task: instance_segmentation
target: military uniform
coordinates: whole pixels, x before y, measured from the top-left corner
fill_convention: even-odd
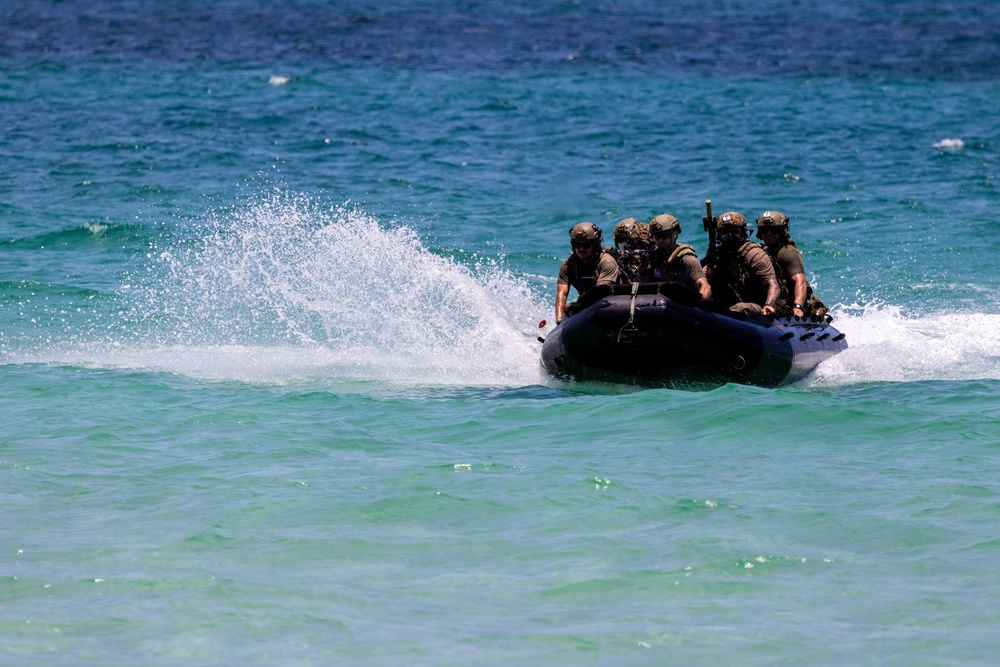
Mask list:
[[[596,286],[603,284],[614,285],[618,278],[619,268],[613,256],[608,253],[610,249],[602,247],[602,234],[600,228],[592,222],[581,222],[570,229],[569,233],[572,250],[571,256],[561,265],[557,283],[555,310],[557,324],[562,322],[563,318],[571,313],[567,305],[570,288],[575,288],[580,297]],[[587,261],[580,259],[581,253],[586,256]]]
[[[602,248],[596,262],[592,264],[587,264],[581,261],[575,253],[562,263],[557,281],[558,285],[568,285],[576,289],[579,297],[598,284],[614,284],[618,281],[619,270],[617,262],[607,248]]]
[[[646,255],[649,250],[649,242],[641,238],[640,223],[633,218],[627,218],[617,223],[614,232],[615,248],[609,248],[604,251],[610,253],[617,263],[619,268],[618,284],[626,285],[639,280],[640,272],[645,261]]]
[[[777,274],[771,256],[759,245],[748,240],[743,242],[735,252],[719,252],[716,257],[717,262],[710,280],[714,299],[722,305],[735,310],[760,313],[761,306],[766,304],[769,282],[773,279],[778,283],[780,291],[778,299],[774,305],[777,316],[786,316],[791,313],[787,292]]]
[[[784,242],[775,250],[766,246],[761,246],[773,257],[778,273],[778,280],[784,283],[785,289],[791,298],[794,284],[793,276],[805,273],[802,253],[791,239]],[[807,284],[806,301],[801,305],[805,317],[815,316],[820,317],[827,312],[825,305],[814,295],[811,286]]]
[[[677,283],[697,291],[697,281],[706,277],[693,246],[685,244],[679,244],[669,254],[661,248],[656,248],[649,253],[647,264],[642,272],[642,279],[647,281]]]

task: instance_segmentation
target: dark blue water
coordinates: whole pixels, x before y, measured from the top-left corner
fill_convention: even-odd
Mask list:
[[[146,59],[165,62],[375,64],[395,68],[496,71],[535,66],[559,67],[566,70],[597,66],[710,76],[843,76],[881,79],[903,76],[965,80],[995,79],[1000,57],[1000,10],[991,3],[963,2],[934,3],[913,1],[836,3],[814,0],[794,2],[677,2],[666,8],[655,2],[540,2],[524,8],[501,2],[452,2],[334,3],[295,1],[271,8],[249,0],[214,3],[176,2],[167,8],[153,2],[104,2],[69,8],[64,3],[9,2],[2,15],[5,20],[3,56],[15,59]]]

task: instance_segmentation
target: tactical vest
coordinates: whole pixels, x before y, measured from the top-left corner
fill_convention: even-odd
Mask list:
[[[687,256],[692,256],[697,258],[697,254],[694,248],[687,244],[679,244],[667,259],[667,263],[669,264],[680,258]]]
[[[717,298],[728,306],[742,302],[749,302],[761,305],[766,304],[767,288],[752,271],[747,256],[754,249],[762,246],[748,240],[741,245],[737,252],[720,255],[713,282],[713,292]],[[777,317],[791,315],[791,307],[788,290],[780,268],[770,254],[765,250],[765,254],[771,263],[779,288],[779,295],[775,305]]]
[[[618,261],[612,248],[602,248],[592,265],[586,265],[573,255],[567,265],[567,278],[570,285],[575,288],[580,296],[581,296],[596,285],[597,276],[597,272],[600,266],[601,254],[609,254]]]
[[[697,254],[692,246],[685,244],[679,244],[665,259],[661,259],[664,253],[657,247],[649,253],[639,271],[643,279],[661,282],[674,282],[680,277],[675,274],[673,263],[686,256],[691,256],[697,258]]]
[[[651,258],[651,264],[647,273],[656,281],[669,282],[685,282],[686,272],[682,272],[683,266],[674,263],[687,256],[698,258],[694,248],[686,244],[680,244],[663,260],[663,252],[658,250]]]

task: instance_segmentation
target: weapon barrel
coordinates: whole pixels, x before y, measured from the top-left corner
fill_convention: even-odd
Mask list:
[[[703,219],[704,230],[708,233],[709,239],[707,258],[711,258],[714,256],[716,245],[716,224],[712,212],[711,199],[705,199],[706,215]]]

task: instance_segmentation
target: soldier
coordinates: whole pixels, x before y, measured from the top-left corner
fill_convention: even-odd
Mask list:
[[[569,232],[572,250],[571,256],[562,263],[557,282],[557,293],[555,305],[556,323],[560,323],[566,313],[566,303],[571,286],[577,290],[579,296],[583,296],[588,290],[598,285],[615,284],[618,279],[619,270],[616,262],[610,253],[600,245],[603,239],[600,228],[590,222],[582,222],[571,228]]]
[[[779,279],[783,280],[792,300],[792,314],[800,318],[806,316],[821,317],[828,311],[822,302],[814,295],[805,275],[802,253],[789,235],[789,218],[778,211],[765,211],[757,220],[756,237],[764,241],[764,248],[772,257],[780,273]]]
[[[650,234],[656,242],[656,248],[649,253],[646,266],[642,274],[643,280],[678,283],[698,292],[704,300],[712,298],[712,290],[693,247],[686,244],[678,244],[677,241],[681,228],[677,219],[671,214],[661,214],[652,219],[650,223]]]
[[[610,251],[617,262],[619,267],[619,283],[626,284],[639,280],[640,272],[650,248],[649,242],[641,238],[640,223],[633,218],[627,218],[618,222],[615,227],[614,234],[615,248]]]
[[[782,315],[788,312],[787,298],[782,298],[782,290],[770,256],[761,246],[749,240],[744,215],[731,210],[718,216],[716,224],[718,243],[713,259],[714,265],[706,267],[715,301],[733,311],[767,315]]]
[[[639,236],[641,240],[646,242],[649,246],[650,242],[649,223],[641,222],[641,221],[637,223],[639,228]]]
[[[633,218],[625,218],[616,224],[614,230],[614,238],[615,246],[619,252],[626,250],[629,245],[639,238],[639,232],[638,221]]]

